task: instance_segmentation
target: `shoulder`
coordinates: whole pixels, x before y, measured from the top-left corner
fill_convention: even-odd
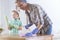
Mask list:
[[[29,4],[28,2],[28,6],[32,7],[36,7],[42,9],[41,5],[37,4]]]
[[[22,23],[21,20],[18,20],[19,23]]]
[[[9,20],[8,23],[14,23],[14,20]]]
[[[21,20],[18,20],[18,21],[19,26],[23,25],[22,24]]]

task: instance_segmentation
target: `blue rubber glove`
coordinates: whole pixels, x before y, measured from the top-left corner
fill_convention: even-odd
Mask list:
[[[30,37],[34,34],[38,33],[39,29],[38,31],[38,28],[36,28],[31,32],[26,34],[25,36]]]
[[[34,24],[31,23],[29,24],[28,24],[24,27],[27,29]]]
[[[35,28],[32,32],[32,34],[34,34],[38,33],[39,29],[38,31],[38,28]]]
[[[30,33],[25,34],[26,37],[30,37],[34,34]]]

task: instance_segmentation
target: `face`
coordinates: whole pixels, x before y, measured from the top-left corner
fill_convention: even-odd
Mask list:
[[[13,13],[13,17],[14,19],[18,19],[19,17],[19,15],[17,13],[13,12],[11,13]]]
[[[20,2],[16,3],[16,6],[21,8],[19,9],[25,10],[27,5],[28,4],[23,2]]]

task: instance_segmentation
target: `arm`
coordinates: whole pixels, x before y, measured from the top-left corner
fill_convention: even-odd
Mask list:
[[[22,30],[22,23],[23,22],[19,21],[19,25],[18,30]]]
[[[8,26],[9,31],[10,30],[13,28],[14,28],[14,26],[10,24]]]
[[[37,17],[38,15],[38,25],[37,26],[39,30],[43,27],[44,23],[43,17],[41,13],[40,12],[40,17],[38,13]]]
[[[41,13],[43,13],[41,9],[40,8],[39,6],[38,8],[34,9],[37,11],[35,11],[37,15],[37,20],[38,18],[37,22],[38,20],[37,26],[39,30],[43,27],[44,23],[43,14]]]
[[[10,30],[15,26],[13,26],[11,21],[9,21],[8,24],[8,29]]]
[[[32,25],[34,24],[32,23],[31,22],[31,21],[29,13],[26,11],[26,19],[27,25],[25,25],[26,30],[27,29]]]
[[[26,23],[28,24],[28,15],[26,13]],[[25,28],[28,29],[28,25],[26,25],[25,24]]]

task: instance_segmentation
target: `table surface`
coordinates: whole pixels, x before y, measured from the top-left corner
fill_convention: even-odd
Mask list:
[[[39,36],[29,37],[25,37],[13,36],[0,36],[0,40],[52,40],[52,35],[46,35],[44,36]]]

